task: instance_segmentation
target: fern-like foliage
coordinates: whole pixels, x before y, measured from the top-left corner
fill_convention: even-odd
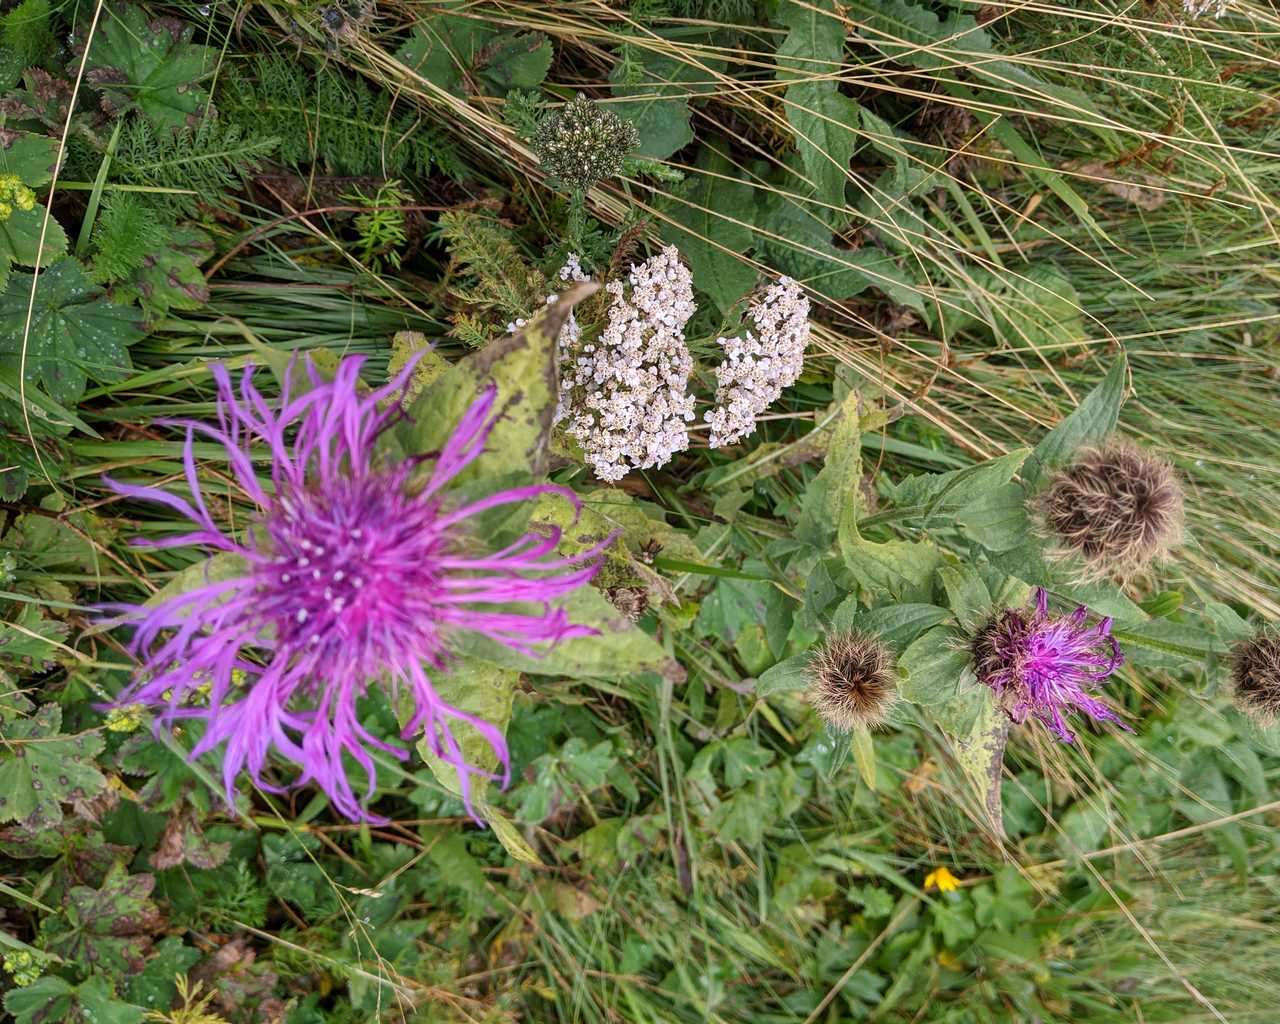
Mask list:
[[[224,195],[239,190],[246,179],[279,149],[279,140],[261,132],[249,132],[220,118],[206,118],[196,127],[176,131],[154,127],[143,118],[131,118],[124,121],[111,167],[113,181],[164,190],[151,194],[152,200],[180,214],[193,215],[200,205],[215,206],[225,202]],[[101,157],[83,142],[73,148],[71,164],[92,178]]]
[[[108,283],[124,279],[143,265],[148,256],[165,243],[167,232],[166,218],[158,217],[154,206],[134,193],[113,193],[104,203],[95,223],[91,237],[95,250],[92,265],[92,276],[99,283]]]
[[[454,210],[441,215],[436,233],[449,249],[450,261],[445,283],[450,295],[450,303],[461,312],[456,316],[454,336],[470,344],[486,340],[478,326],[486,321],[496,327],[520,317],[527,317],[545,301],[549,285],[542,273],[528,264],[507,231],[494,220],[477,212]]]
[[[294,168],[313,167],[327,174],[393,177],[425,177],[434,168],[455,178],[464,172],[453,153],[410,107],[395,104],[392,93],[374,89],[365,81],[330,68],[314,75],[309,68],[276,55],[259,55],[255,59],[229,68],[215,97],[223,119],[280,138],[279,161]]]
[[[0,18],[0,44],[15,52],[24,67],[42,63],[53,54],[56,44],[51,25],[51,10],[49,0],[25,0]]]

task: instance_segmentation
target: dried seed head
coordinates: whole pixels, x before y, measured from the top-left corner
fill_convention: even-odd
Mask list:
[[[1237,645],[1232,653],[1231,668],[1237,706],[1245,713],[1265,726],[1280,718],[1280,629],[1274,626],[1264,626],[1252,638]]]
[[[833,728],[847,732],[860,724],[872,727],[883,724],[897,698],[896,681],[893,669],[893,656],[888,646],[875,636],[856,630],[847,630],[830,636],[816,652],[808,667],[809,678],[808,699],[820,716]]]
[[[622,169],[624,157],[640,143],[638,131],[632,123],[584,96],[578,95],[560,111],[550,115],[538,124],[532,145],[546,171],[571,189],[584,192],[598,182],[617,175]]]
[[[1184,519],[1182,489],[1174,469],[1167,461],[1130,442],[1113,440],[1082,453],[1073,465],[1053,475],[1047,488],[1036,498],[1033,509],[1043,534],[1058,546],[1058,555],[1077,558],[1082,565],[1082,579],[1125,577],[1146,569],[1162,559],[1182,540]]]

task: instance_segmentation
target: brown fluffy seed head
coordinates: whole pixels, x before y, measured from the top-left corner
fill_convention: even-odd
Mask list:
[[[1237,645],[1232,653],[1231,668],[1237,707],[1264,726],[1275,722],[1280,716],[1280,629],[1274,626],[1264,626],[1252,638]]]
[[[897,697],[893,655],[888,646],[875,636],[856,630],[847,630],[832,635],[818,648],[808,667],[809,680],[808,699],[820,716],[833,728],[847,732],[860,724],[871,727],[884,724]]]
[[[1150,568],[1182,540],[1184,520],[1182,489],[1175,471],[1167,461],[1128,441],[1113,440],[1083,452],[1071,466],[1053,475],[1047,488],[1036,498],[1033,508],[1042,533],[1057,545],[1058,557],[1073,557],[1082,565],[1081,577],[1087,580],[1129,576]]]

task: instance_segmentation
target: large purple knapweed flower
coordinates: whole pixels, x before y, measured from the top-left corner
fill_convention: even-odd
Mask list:
[[[1112,621],[1108,616],[1092,626],[1085,626],[1087,608],[1081,605],[1070,616],[1049,616],[1047,594],[1042,588],[1036,591],[1033,611],[1028,613],[1014,609],[1004,609],[979,631],[972,643],[973,666],[978,679],[993,689],[1010,719],[1018,724],[1033,715],[1065,743],[1076,739],[1063,718],[1078,708],[1095,721],[1108,721],[1129,729],[1114,712],[1087,693],[1110,676],[1123,662],[1123,656],[1111,632]]]
[[[151,607],[117,606],[137,627],[129,650],[143,663],[138,678],[118,696],[117,705],[144,704],[158,709],[157,728],[192,718],[205,722],[193,758],[224,744],[222,775],[230,802],[236,777],[243,768],[261,788],[279,792],[263,776],[270,749],[300,768],[295,786],[315,782],[351,820],[374,820],[356,799],[342,760],[348,754],[365,772],[371,797],[375,784],[374,748],[405,758],[402,749],[368,733],[357,716],[357,701],[372,684],[408,692],[415,708],[403,737],[424,734],[433,752],[456,767],[466,801],[472,774],[492,777],[466,761],[453,726],[462,721],[489,741],[506,775],[509,763],[504,735],[494,725],[442,701],[431,678],[448,670],[450,634],[471,630],[533,656],[562,640],[596,632],[574,623],[552,602],[592,579],[603,544],[573,559],[554,558],[559,531],[530,532],[494,551],[468,525],[484,511],[553,492],[578,506],[571,490],[533,484],[466,501],[451,495],[451,483],[479,456],[496,421],[494,387],[481,393],[438,453],[405,460],[380,458],[374,443],[399,414],[398,395],[414,366],[377,392],[359,393],[360,356],[342,360],[332,381],[293,366],[288,377],[305,380],[305,390],[286,385],[278,403],[269,402],[256,388],[250,366],[235,384],[224,366],[212,367],[218,389],[217,424],[184,421],[187,499],[158,489],[107,481],[118,494],[163,504],[194,523],[194,531],[145,544],[164,547],[193,544],[240,558],[232,578],[206,573],[204,585]],[[198,434],[224,447],[234,481],[260,510],[235,539],[214,522],[198,478],[193,446]],[[254,453],[270,457],[270,486],[255,473]]]

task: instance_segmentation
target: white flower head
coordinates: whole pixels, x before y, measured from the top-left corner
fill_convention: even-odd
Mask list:
[[[1214,19],[1221,19],[1226,13],[1229,6],[1230,0],[1183,0],[1183,10],[1189,17],[1196,18],[1212,13]]]
[[[626,282],[614,281],[605,286],[611,299],[605,327],[592,344],[582,344],[580,328],[571,316],[560,334],[561,382],[556,422],[566,421],[566,431],[581,445],[598,478],[611,482],[622,478],[629,470],[660,467],[688,446],[688,422],[694,418],[693,399],[687,392],[693,365],[682,331],[695,310],[691,274],[680,262],[678,250],[671,245],[650,259],[632,266]],[[567,281],[582,270],[573,256],[559,275]]]
[[[804,356],[811,334],[809,301],[800,287],[788,277],[781,277],[748,307],[747,318],[751,325],[742,336],[716,339],[724,350],[726,358],[715,370],[718,385],[715,408],[703,416],[710,427],[710,445],[714,448],[735,443],[755,430],[757,417],[780,397],[783,389],[795,383],[803,370]]]

